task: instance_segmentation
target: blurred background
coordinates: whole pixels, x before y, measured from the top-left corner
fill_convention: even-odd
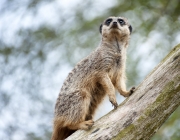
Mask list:
[[[74,1],[62,0],[49,1],[47,0],[1,0],[0,3],[0,140],[49,140],[51,136],[54,107],[58,94],[65,78],[77,62],[86,56],[97,47],[100,42],[101,37],[99,31],[99,27],[103,20],[110,16],[123,16],[128,18],[133,28],[133,30],[127,56],[127,74],[128,80],[127,82],[128,88],[139,85],[151,70],[169,53],[172,48],[180,42],[180,4],[179,0],[153,0],[149,1],[139,0],[134,1],[116,0],[107,1],[101,0],[94,2],[90,0],[72,0]],[[180,106],[170,117],[157,133],[153,136],[152,140],[180,140]],[[95,119],[97,119],[108,112],[113,108],[106,98],[103,103],[103,106],[99,107]],[[118,103],[122,102],[125,99],[117,93]]]

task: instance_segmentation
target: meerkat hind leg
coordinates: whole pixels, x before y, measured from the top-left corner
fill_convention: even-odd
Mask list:
[[[87,130],[91,128],[94,123],[94,121],[93,120],[89,120],[87,121],[86,121],[76,124],[68,126],[69,129],[74,130],[82,129],[83,130]]]

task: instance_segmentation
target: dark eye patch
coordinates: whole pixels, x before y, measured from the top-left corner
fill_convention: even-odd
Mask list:
[[[105,22],[105,25],[109,26],[109,25],[112,21],[111,17],[109,20],[108,18]]]
[[[132,32],[132,26],[130,24],[129,29],[131,35]]]
[[[118,21],[121,25],[125,25],[125,21],[122,19],[118,19]]]

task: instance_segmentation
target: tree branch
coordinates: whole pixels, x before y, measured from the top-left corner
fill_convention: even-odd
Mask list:
[[[145,139],[150,139],[157,131],[166,120],[175,110],[180,104],[180,45],[179,43],[161,62],[145,79],[137,88],[134,94],[128,98],[122,103],[121,103],[117,109],[112,111],[95,122],[94,126],[88,131],[80,130],[77,131],[69,137],[68,136],[67,140],[111,140],[109,139],[118,140],[122,140]]]

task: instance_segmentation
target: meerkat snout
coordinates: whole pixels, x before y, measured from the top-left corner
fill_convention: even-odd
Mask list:
[[[112,28],[118,28],[118,24],[117,21],[114,21],[112,25]],[[110,27],[110,29],[111,29],[111,28]]]

